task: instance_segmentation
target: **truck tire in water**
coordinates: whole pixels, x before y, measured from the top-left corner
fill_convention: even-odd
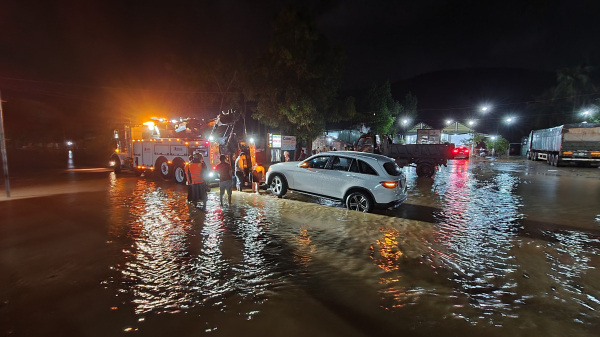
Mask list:
[[[162,157],[160,157],[156,162],[155,167],[155,171],[158,172],[162,179],[167,180],[171,178],[172,174],[172,168],[169,164],[166,158]]]
[[[178,161],[173,164],[173,170],[174,178],[176,182],[181,184],[185,183],[186,179],[185,171],[184,166],[181,162]]]
[[[435,172],[434,166],[428,163],[419,163],[421,164],[417,164],[416,172],[418,177],[428,177],[426,178],[432,177]]]

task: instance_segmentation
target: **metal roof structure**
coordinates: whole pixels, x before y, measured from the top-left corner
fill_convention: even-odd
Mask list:
[[[458,122],[453,122],[442,129],[442,133],[449,134],[464,134],[473,133],[474,131],[473,129],[466,126]]]
[[[422,122],[421,122],[417,124],[412,128],[405,133],[407,134],[416,134],[418,129],[433,129],[432,127]]]

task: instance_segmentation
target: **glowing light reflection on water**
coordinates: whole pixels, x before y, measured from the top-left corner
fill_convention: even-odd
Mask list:
[[[118,268],[122,274],[120,293],[131,293],[136,313],[154,312],[159,313],[175,313],[200,305],[226,306],[223,301],[228,295],[240,295],[244,297],[259,297],[278,277],[270,268],[262,253],[268,243],[268,237],[264,235],[262,227],[267,225],[259,208],[248,212],[242,210],[235,216],[224,217],[223,210],[217,206],[218,196],[210,193],[209,210],[205,214],[186,203],[184,196],[163,190],[150,181],[138,180],[131,202],[128,237],[134,241],[130,249],[123,249],[127,262]],[[231,237],[230,231],[235,231],[242,238],[244,247],[242,260],[238,263],[232,263],[232,258],[224,256],[223,245]],[[201,246],[197,255],[191,252],[195,245]],[[232,207],[231,212],[239,212]]]
[[[129,245],[123,249],[126,262],[115,269],[123,276],[114,282],[119,288],[119,294],[131,295],[136,313],[176,313],[196,307],[213,307],[222,311],[233,311],[250,318],[261,312],[263,303],[274,296],[288,296],[292,291],[308,292],[323,303],[339,302],[352,310],[368,315],[365,308],[374,303],[392,318],[405,317],[416,327],[438,324],[439,319],[457,318],[474,326],[509,326],[516,329],[529,329],[531,322],[561,321],[567,312],[576,324],[589,324],[600,319],[600,293],[593,275],[597,275],[599,238],[588,233],[567,230],[543,231],[544,240],[524,236],[522,200],[515,192],[521,179],[511,170],[482,174],[470,168],[465,160],[440,171],[434,181],[419,179],[409,172],[410,192],[423,199],[433,199],[425,210],[433,210],[433,222],[395,218],[392,211],[385,216],[346,211],[334,203],[326,205],[236,193],[234,206],[218,207],[218,194],[210,194],[208,212],[203,213],[188,205],[182,192],[165,189],[150,181],[138,180],[132,194],[111,174],[111,200],[116,214],[112,218],[111,236],[128,238]],[[412,321],[409,308],[427,308],[427,313]],[[348,294],[360,293],[360,300]]]

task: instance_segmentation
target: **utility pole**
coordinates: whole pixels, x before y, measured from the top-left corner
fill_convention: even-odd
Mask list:
[[[1,94],[0,92],[0,142],[1,150],[2,154],[3,168],[7,198],[10,198],[10,190],[8,170],[6,147],[4,127],[3,118],[3,114]]]

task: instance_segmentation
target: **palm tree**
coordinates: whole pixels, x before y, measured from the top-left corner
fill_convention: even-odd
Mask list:
[[[581,95],[583,95],[596,91],[596,88],[591,79],[591,74],[595,69],[591,66],[580,65],[575,67],[562,69],[557,72],[557,78],[558,84],[554,93],[560,97],[570,97],[566,100],[572,103],[572,114],[576,113],[578,109],[584,105],[589,103],[589,99]]]
[[[534,127],[538,129],[546,128],[570,122],[567,114],[564,113],[570,108],[570,104],[563,99],[555,99],[558,97],[563,97],[557,94],[557,87],[553,87],[543,92],[541,95],[534,97],[534,101],[527,103],[527,110],[530,111],[530,119]]]

